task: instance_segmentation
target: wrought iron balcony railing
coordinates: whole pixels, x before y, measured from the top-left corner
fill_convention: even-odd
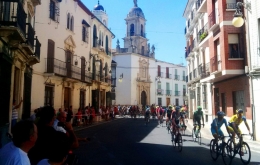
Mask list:
[[[180,96],[180,91],[175,91],[175,96]]]
[[[61,76],[65,76],[67,75],[67,71],[66,64],[65,62],[54,58],[47,58],[46,61],[46,72],[49,73],[54,73]]]
[[[172,95],[172,90],[166,90],[166,95]]]
[[[157,89],[157,95],[163,95],[164,94],[164,90],[162,89]]]
[[[179,80],[180,78],[180,76],[178,75],[174,75],[174,80]]]
[[[36,35],[35,42],[35,50],[34,48],[35,52],[34,54],[40,61],[40,52],[41,44],[38,39]]]

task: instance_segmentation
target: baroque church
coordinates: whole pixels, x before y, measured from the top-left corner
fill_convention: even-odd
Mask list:
[[[124,46],[125,47],[121,48],[119,40],[117,40],[116,50],[113,54],[113,59],[117,64],[116,73],[116,77],[119,81],[115,87],[116,95],[115,104],[126,105],[137,105],[141,106],[154,104],[159,105],[166,106],[170,104],[177,105],[181,105],[185,104],[186,94],[186,68],[181,65],[177,65],[162,61],[156,60],[155,55],[155,46],[148,43],[148,39],[146,36],[146,19],[142,9],[138,7],[137,0],[134,0],[134,6],[130,10],[125,19],[126,23],[126,27],[127,35],[123,38]]]

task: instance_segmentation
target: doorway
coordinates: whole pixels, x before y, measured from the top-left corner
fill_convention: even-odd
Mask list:
[[[166,98],[166,104],[167,108],[169,104],[170,106],[170,98]]]
[[[64,90],[64,108],[69,108],[71,101],[70,103],[71,97],[71,89],[67,87],[65,87]]]
[[[144,91],[142,91],[141,96],[141,102],[142,106],[146,106],[146,92]]]

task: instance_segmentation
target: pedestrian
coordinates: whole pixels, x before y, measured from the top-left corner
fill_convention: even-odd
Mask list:
[[[11,142],[7,144],[1,149],[0,150],[0,164],[3,165],[30,165],[30,161],[27,155],[28,151],[34,146],[38,136],[37,135],[37,128],[33,121],[28,120],[24,120],[19,122],[13,127],[12,133],[13,137]]]
[[[16,100],[15,99],[13,100],[12,113],[12,118],[11,127],[13,128],[16,123],[17,123],[18,117],[18,110],[16,109],[20,108],[21,104],[23,101],[22,97],[18,105],[16,105]]]

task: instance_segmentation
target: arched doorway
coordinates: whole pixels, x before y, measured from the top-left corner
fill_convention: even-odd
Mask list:
[[[141,103],[143,107],[146,106],[147,102],[146,104],[146,96],[147,98],[146,93],[145,91],[142,91],[141,96]]]

